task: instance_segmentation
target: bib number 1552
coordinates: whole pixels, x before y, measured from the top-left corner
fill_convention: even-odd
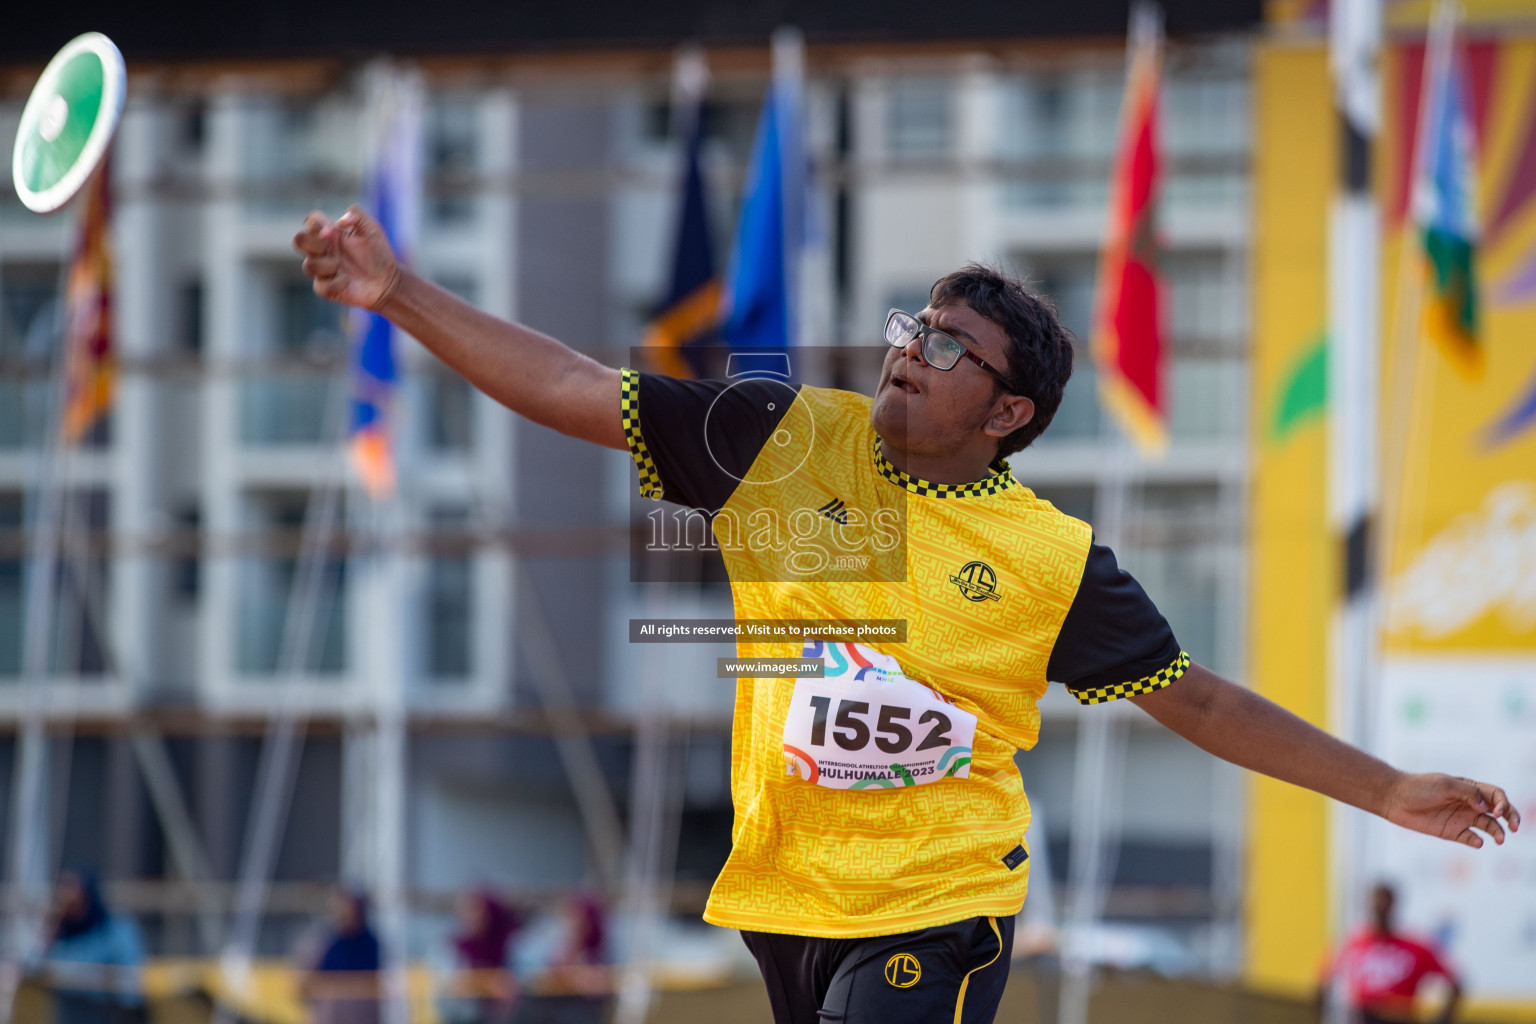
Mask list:
[[[922,736],[914,748],[913,709],[892,704],[880,705],[871,729],[871,707],[868,701],[840,698],[837,702],[831,737],[832,742],[844,751],[863,751],[873,738],[874,747],[887,754],[898,755],[911,749],[918,752],[952,746],[950,733],[953,723],[948,713],[934,709],[925,710],[916,716],[916,725]],[[815,695],[808,701],[814,712],[810,742],[813,747],[825,747],[830,713],[835,698],[828,695]]]
[[[977,717],[941,697],[935,690],[904,675],[893,665],[889,671],[866,671],[857,678],[851,672],[835,678],[797,680],[782,734],[787,774],[823,787],[842,789],[890,789],[927,784],[950,778],[968,779]]]

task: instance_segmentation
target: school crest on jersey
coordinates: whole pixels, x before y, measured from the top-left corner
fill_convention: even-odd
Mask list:
[[[996,601],[1000,599],[997,589],[997,580],[995,571],[987,563],[977,560],[966,563],[956,574],[949,576],[949,581],[956,586],[969,601],[975,602]]]

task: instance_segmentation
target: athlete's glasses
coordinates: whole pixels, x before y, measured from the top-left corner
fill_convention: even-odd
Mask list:
[[[894,347],[904,349],[917,339],[921,339],[920,349],[923,360],[935,369],[949,371],[963,358],[967,358],[1000,381],[1011,394],[1017,390],[1006,376],[979,357],[954,337],[922,323],[914,316],[899,309],[891,309],[888,314],[884,332],[885,340]]]

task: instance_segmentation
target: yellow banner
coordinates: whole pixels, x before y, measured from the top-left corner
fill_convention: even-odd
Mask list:
[[[1384,64],[1386,108],[1380,148],[1383,207],[1383,528],[1390,531],[1383,607],[1387,654],[1466,652],[1536,655],[1536,125],[1536,39],[1475,39],[1461,51],[1469,69],[1478,158],[1477,201],[1482,236],[1477,254],[1482,371],[1468,375],[1422,336],[1419,309],[1423,297],[1421,245],[1407,212],[1423,47],[1412,43],[1388,50]]]
[[[1421,244],[1411,225],[1411,163],[1423,59],[1422,34],[1399,35],[1383,55],[1384,109],[1377,165],[1383,232],[1381,259],[1382,389],[1381,393],[1383,673],[1375,697],[1375,748],[1400,767],[1491,777],[1508,785],[1518,806],[1536,810],[1536,783],[1529,752],[1536,749],[1536,46],[1530,28],[1491,35],[1486,24],[1463,37],[1477,142],[1481,372],[1469,375],[1420,335]],[[1327,724],[1330,620],[1340,598],[1337,540],[1327,524],[1326,345],[1329,208],[1337,186],[1337,127],[1323,38],[1279,31],[1257,53],[1255,87],[1254,319],[1251,682],[1268,697],[1319,724]],[[1531,921],[1536,898],[1512,897],[1503,879],[1536,876],[1536,852],[1518,839],[1502,848],[1473,851],[1383,825],[1373,831],[1365,871],[1399,883],[1404,925],[1439,937],[1467,979],[1469,995],[1491,1015],[1533,1005],[1536,938],[1505,922]],[[1261,778],[1252,787],[1247,929],[1248,979],[1257,986],[1300,993],[1311,989],[1330,940],[1327,812],[1321,798]],[[1510,913],[1480,918],[1475,909],[1501,900]]]
[[[1256,64],[1253,401],[1255,478],[1252,499],[1250,685],[1269,698],[1319,725],[1327,725],[1328,628],[1338,589],[1326,505],[1326,360],[1328,211],[1334,191],[1337,129],[1324,46],[1272,44],[1260,48]],[[1248,978],[1253,985],[1300,994],[1314,986],[1328,937],[1327,814],[1322,797],[1263,777],[1254,777],[1249,800],[1250,824],[1246,918]]]
[[[1498,782],[1528,816],[1536,804],[1536,517],[1536,38],[1473,28],[1461,32],[1457,50],[1467,74],[1476,159],[1475,199],[1480,231],[1476,252],[1480,369],[1471,372],[1422,332],[1423,246],[1411,214],[1419,98],[1424,78],[1422,41],[1406,37],[1384,55],[1384,131],[1379,145],[1383,235],[1383,530],[1388,540],[1382,592],[1383,658],[1372,696],[1374,752],[1407,771],[1441,771]],[[1396,883],[1403,926],[1438,939],[1473,1002],[1467,1013],[1487,1018],[1536,1013],[1536,889],[1508,881],[1536,877],[1536,850],[1521,835],[1503,846],[1473,850],[1371,821],[1362,861],[1367,875]]]

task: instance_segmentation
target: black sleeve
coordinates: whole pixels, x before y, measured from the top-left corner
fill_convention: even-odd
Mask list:
[[[622,370],[621,411],[627,443],[639,470],[641,496],[669,501],[714,513],[723,507],[798,396],[798,386],[774,377],[756,377],[733,380],[687,380],[626,369]]]
[[[1080,703],[1093,704],[1154,691],[1170,684],[1186,672],[1190,659],[1180,648],[1169,625],[1137,581],[1118,566],[1112,550],[1094,542],[1086,560],[1083,577],[1049,658],[1047,678],[1065,684]]]

